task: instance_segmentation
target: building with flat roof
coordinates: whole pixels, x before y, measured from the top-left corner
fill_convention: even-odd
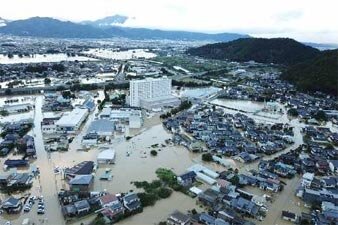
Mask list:
[[[98,119],[100,120],[96,120],[92,121],[88,129],[87,133],[96,133],[100,136],[113,136],[115,128],[114,124],[115,123],[111,121],[106,119]]]
[[[23,103],[23,104],[7,105],[3,105],[5,106],[1,107],[1,110],[7,111],[9,113],[19,113],[26,112],[30,111],[33,107],[30,103]]]
[[[150,99],[142,99],[140,100],[141,104],[141,107],[148,110],[159,109],[163,108],[164,107],[175,107],[179,106],[181,102],[180,101],[178,98],[172,95],[168,95],[170,96],[163,96]]]
[[[112,109],[110,108],[104,108],[100,114],[99,113],[99,118],[102,119],[107,119],[113,121],[118,121],[124,123],[129,123],[129,128],[141,128],[142,124],[143,124],[142,111],[137,109],[127,108]]]
[[[115,151],[113,149],[107,148],[109,149],[104,149],[98,154],[97,159],[97,163],[100,164],[113,164],[115,161]]]
[[[76,108],[74,108],[71,112],[63,114],[63,116],[55,123],[57,132],[72,133],[78,130],[87,117],[89,113],[88,109]]]
[[[167,106],[176,106],[172,104],[174,103],[179,104],[179,100],[175,97],[171,95],[172,83],[171,85],[172,80],[166,77],[160,78],[149,78],[141,80],[134,80],[130,81],[130,85],[129,102],[130,106],[137,107],[141,107],[150,110],[154,108],[161,108]]]

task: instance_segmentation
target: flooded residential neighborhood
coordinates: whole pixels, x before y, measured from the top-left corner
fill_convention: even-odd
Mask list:
[[[193,2],[155,1],[85,0],[75,4],[73,1],[35,0],[24,2],[3,0],[0,10],[0,225],[99,225],[110,224],[133,225],[325,225],[338,224],[338,75],[336,33],[324,16],[318,15],[318,23],[308,23],[309,18],[303,15],[315,15],[314,9],[325,11],[322,7],[309,0],[295,11],[294,3],[277,1],[272,5],[253,1],[254,5],[227,1]],[[319,35],[319,24],[327,24],[324,35]]]

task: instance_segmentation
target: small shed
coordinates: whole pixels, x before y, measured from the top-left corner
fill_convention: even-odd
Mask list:
[[[198,195],[203,192],[202,190],[194,186],[190,188],[189,191],[190,192],[195,195],[197,196]]]
[[[107,149],[103,150],[98,154],[97,159],[97,163],[102,164],[111,164],[115,163],[115,150],[111,149]]]

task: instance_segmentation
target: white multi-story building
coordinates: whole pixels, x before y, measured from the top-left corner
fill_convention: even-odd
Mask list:
[[[139,107],[150,109],[157,107],[170,106],[177,106],[180,102],[176,97],[171,96],[171,90],[172,86],[171,83],[171,79],[165,77],[160,78],[149,78],[142,80],[134,80],[130,81],[130,89],[129,102],[130,106]]]

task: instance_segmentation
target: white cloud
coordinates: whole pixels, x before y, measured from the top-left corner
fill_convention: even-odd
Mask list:
[[[295,38],[301,41],[326,42],[333,42],[338,43],[338,15],[336,11],[338,5],[335,0],[324,0],[320,1],[314,0],[225,0],[80,0],[1,0],[0,12],[0,16],[9,19],[20,19],[35,16],[45,16],[74,21],[91,20],[100,18],[116,14],[126,15],[134,18],[127,21],[126,25],[131,26],[157,28],[175,30],[186,30],[212,32],[238,32],[247,33],[258,36],[271,37],[284,36]]]

